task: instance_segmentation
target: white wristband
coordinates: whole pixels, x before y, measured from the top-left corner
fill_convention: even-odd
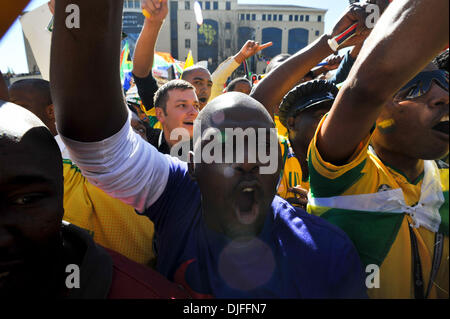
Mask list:
[[[333,52],[337,52],[338,50],[339,45],[336,40],[337,39],[333,38],[328,40],[328,43],[330,47]]]

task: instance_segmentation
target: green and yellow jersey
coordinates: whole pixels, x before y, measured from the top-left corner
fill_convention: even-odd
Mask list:
[[[309,189],[309,184],[308,180],[303,180],[301,165],[295,155],[291,146],[288,138],[284,136],[279,136],[279,141],[281,149],[282,155],[282,164],[283,162],[282,170],[280,174],[281,178],[280,184],[277,192],[279,196],[285,199],[292,198],[296,198],[295,193],[289,192],[289,188],[293,188],[299,186],[308,191]]]
[[[362,142],[348,164],[341,166],[335,166],[323,160],[317,149],[317,133],[323,125],[324,117],[310,146],[309,153],[310,190],[308,212],[322,217],[342,228],[353,241],[365,266],[373,264],[380,266],[380,288],[369,289],[368,293],[371,298],[414,298],[414,288],[412,238],[409,225],[415,225],[412,230],[417,242],[417,249],[420,260],[425,290],[427,289],[432,271],[435,252],[437,234],[443,234],[443,253],[441,258],[435,258],[437,272],[429,293],[429,298],[449,298],[449,249],[448,232],[449,200],[448,196],[449,182],[449,172],[448,167],[439,166],[435,161],[424,161],[424,174],[415,181],[410,181],[399,172],[383,163],[369,147],[370,135]]]
[[[69,160],[64,160],[64,220],[88,231],[92,236],[95,242],[105,247],[116,251],[132,260],[141,264],[149,265],[153,263],[155,258],[153,247],[154,225],[147,217],[138,215],[132,207],[125,204],[119,200],[111,197],[87,181],[78,168]]]

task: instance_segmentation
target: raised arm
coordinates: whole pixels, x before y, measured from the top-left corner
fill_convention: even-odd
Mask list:
[[[250,40],[249,39],[235,56],[229,58],[219,65],[212,75],[213,87],[212,87],[210,100],[222,94],[225,84],[227,80],[231,75],[245,60],[250,58],[262,50],[269,47],[273,45],[272,41],[262,45],[257,42]]]
[[[140,78],[146,78],[152,70],[154,59],[154,54],[157,38],[163,23],[168,13],[168,9],[167,0],[146,0],[142,2],[142,7],[150,13],[150,16],[145,19],[144,25],[136,45],[133,61],[133,74]]]
[[[448,43],[449,33],[448,27],[449,19],[448,11],[449,7],[449,0],[395,0],[382,16],[361,51],[345,85],[338,95],[331,111],[318,135],[318,148],[324,160],[336,164],[344,164],[354,152],[358,145],[369,133],[380,113],[384,104],[409,80],[427,65]]]
[[[352,5],[343,16],[336,25],[331,34],[326,34],[282,63],[281,65],[267,75],[258,85],[251,96],[256,99],[264,105],[272,116],[274,115],[274,108],[279,105],[283,97],[311,70],[321,61],[333,53],[331,48],[328,43],[328,40],[342,32],[356,22],[359,23],[357,40],[364,41],[365,34],[364,33],[367,29],[364,23],[366,16],[365,8],[358,5]],[[355,41],[344,43],[342,47],[353,45]]]
[[[57,0],[55,4],[55,20],[52,43],[51,56],[51,83],[53,100],[56,110],[58,129],[65,137],[84,142],[100,141],[119,131],[127,120],[128,112],[125,105],[120,80],[119,67],[123,0]],[[66,23],[66,18],[70,23],[71,19],[66,10],[73,13],[76,20],[79,13],[80,28]]]

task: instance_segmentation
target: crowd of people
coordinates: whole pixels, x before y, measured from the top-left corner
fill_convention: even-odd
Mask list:
[[[331,31],[293,55],[274,56],[258,83],[233,75],[243,62],[273,44],[247,41],[237,54],[228,58],[213,72],[197,64],[184,70],[181,78],[160,85],[152,72],[157,38],[168,13],[168,0],[142,0],[142,8],[148,13],[135,48],[132,73],[135,87],[124,93],[120,80],[119,62],[121,46],[123,0],[53,0],[48,4],[54,16],[50,80],[21,80],[7,87],[0,78],[0,297],[87,298],[197,298],[414,299],[449,299],[449,276],[449,149],[448,0],[368,0],[350,5]],[[67,5],[79,5],[82,27],[67,28]],[[367,26],[368,6],[377,6],[382,14],[374,28]],[[332,40],[357,23],[355,35],[335,47]],[[3,12],[13,18],[28,1],[20,1]],[[0,23],[0,36],[8,28]],[[337,50],[349,48],[342,57]]]

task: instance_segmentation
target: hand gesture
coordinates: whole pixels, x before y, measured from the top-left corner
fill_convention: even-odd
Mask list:
[[[323,66],[327,71],[331,71],[336,69],[339,68],[340,65],[343,58],[340,56],[336,55],[332,55],[326,60],[327,64]]]
[[[237,62],[239,63],[243,63],[243,61],[253,56],[262,50],[269,47],[273,45],[272,41],[265,44],[262,44],[262,45],[257,42],[250,40],[248,40],[244,45],[239,52],[236,57]]]
[[[299,186],[297,186],[293,188],[289,188],[289,192],[294,193],[295,197],[296,198],[288,198],[287,200],[290,204],[302,207],[304,209],[306,209],[308,202],[308,191],[304,189]]]
[[[147,20],[149,21],[156,22],[163,22],[166,17],[168,13],[168,7],[167,0],[142,0],[141,2],[144,15],[145,15]]]

